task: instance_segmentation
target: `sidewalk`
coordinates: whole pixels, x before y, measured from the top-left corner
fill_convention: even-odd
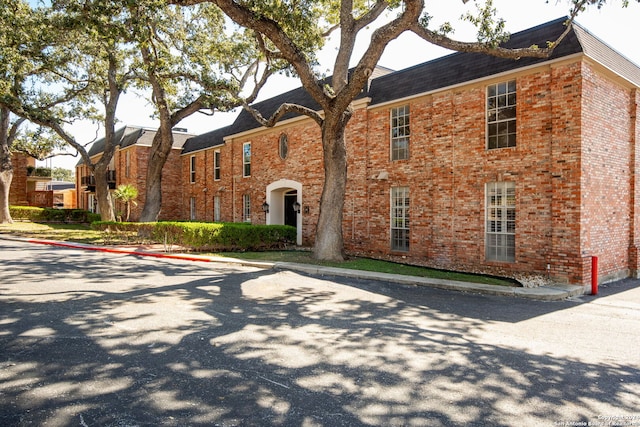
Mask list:
[[[22,241],[30,243],[114,253],[193,261],[198,262],[214,262],[240,265],[268,269],[296,271],[316,276],[342,277],[381,281],[406,285],[425,286],[441,289],[490,295],[507,296],[536,300],[557,301],[584,294],[585,290],[582,286],[557,284],[532,288],[516,287],[510,287],[419,277],[312,265],[283,262],[253,261],[236,258],[197,255],[166,252],[163,245],[144,245],[98,246],[79,243],[54,241],[50,240],[20,238],[0,234],[0,239]]]

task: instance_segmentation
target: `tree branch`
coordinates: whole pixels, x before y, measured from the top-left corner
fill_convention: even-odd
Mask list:
[[[266,120],[258,110],[245,103],[242,107],[252,114],[255,119],[262,125],[266,127],[272,127],[285,115],[290,112],[295,112],[310,117],[321,126],[323,122],[323,117],[315,111],[303,106],[296,104],[284,103]]]

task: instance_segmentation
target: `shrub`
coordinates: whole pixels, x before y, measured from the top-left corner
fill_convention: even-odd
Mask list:
[[[290,226],[280,225],[253,225],[245,223],[212,223],[178,222],[139,223],[105,222],[100,221],[92,224],[92,228],[105,232],[105,240],[109,240],[113,237],[128,240],[134,238],[149,240],[169,247],[176,245],[195,251],[255,251],[282,248],[295,242],[296,236],[296,229]]]
[[[13,220],[28,220],[34,222],[52,222],[75,223],[90,223],[100,219],[100,215],[79,209],[62,209],[44,208],[28,206],[10,206],[10,214]]]

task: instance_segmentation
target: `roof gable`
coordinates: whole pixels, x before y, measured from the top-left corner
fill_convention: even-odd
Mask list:
[[[586,29],[578,24],[574,24],[574,31],[586,55],[602,65],[635,85],[640,87],[640,67],[612,48],[591,33]]]
[[[147,129],[135,126],[125,126],[116,130],[114,136],[114,143],[122,149],[134,145],[151,146],[154,137],[157,132],[155,129]],[[189,137],[194,136],[183,132],[173,132],[174,139],[172,149],[181,149]],[[97,140],[93,143],[88,151],[89,158],[104,152],[106,137]],[[77,165],[85,163],[81,158]]]

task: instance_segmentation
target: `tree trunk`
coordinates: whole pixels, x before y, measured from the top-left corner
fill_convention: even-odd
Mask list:
[[[157,221],[162,205],[162,184],[161,186],[163,168],[174,144],[170,128],[167,136],[161,127],[154,137],[148,163],[145,196],[145,203],[140,218],[139,222],[153,222]]]
[[[10,114],[7,108],[2,107],[0,110],[0,223],[13,223],[9,209],[9,196],[10,188],[13,177],[13,168],[11,160],[11,154],[9,144],[9,140]]]
[[[344,201],[346,192],[347,172],[347,157],[345,139],[345,128],[350,115],[342,114],[340,119],[332,121],[330,117],[326,117],[322,130],[322,137],[325,179],[320,204],[320,208],[313,254],[315,259],[321,260],[338,261],[344,261],[344,243],[342,230]]]
[[[111,193],[109,189],[107,177],[107,171],[108,163],[100,161],[94,170],[94,174],[96,194],[96,198],[98,203],[98,207],[102,221],[115,221],[115,215],[112,200]]]
[[[10,214],[9,205],[9,192],[13,176],[13,169],[7,170],[1,170],[0,173],[0,223],[12,223],[13,221]]]

